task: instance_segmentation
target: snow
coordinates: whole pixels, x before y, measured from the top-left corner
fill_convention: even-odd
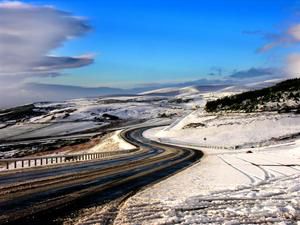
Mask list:
[[[71,122],[69,123],[58,123],[50,124],[42,128],[37,129],[33,131],[27,132],[25,134],[19,135],[17,137],[22,139],[25,138],[44,137],[61,135],[65,135],[69,134],[83,131],[94,128],[98,128],[104,125],[105,124],[100,125],[92,122]]]
[[[159,128],[147,132],[146,135],[155,136],[154,138],[163,140],[167,142],[171,140],[179,144],[202,146],[209,146],[225,148],[246,147],[258,147],[272,143],[276,143],[277,140],[300,133],[300,115],[292,114],[264,113],[242,114],[229,114],[223,115],[203,113],[200,109],[169,126],[163,129]]]
[[[205,156],[201,162],[143,191],[128,199],[121,209],[114,224],[232,224],[255,224],[259,223],[264,224],[296,224],[300,219],[300,140],[290,145],[271,147],[266,147],[262,150],[257,150],[251,154],[240,151],[234,153],[221,151],[217,153],[213,150],[205,150]]]
[[[86,120],[92,120],[96,117],[100,118],[104,113],[112,114],[117,116],[123,119],[130,119],[135,118],[144,119],[150,119],[156,117],[160,113],[167,111],[178,112],[178,110],[174,109],[169,105],[166,104],[162,98],[149,96],[128,96],[130,97],[123,96],[118,97],[93,98],[85,99],[77,99],[63,102],[56,105],[52,103],[50,106],[47,102],[44,106],[41,102],[38,106],[42,108],[43,107],[52,107],[60,109],[55,109],[49,112],[49,116],[53,116],[58,117],[54,121],[59,122],[63,121]],[[69,112],[68,117],[64,118],[65,113],[69,110],[73,110],[73,112]],[[42,122],[40,121],[35,119],[35,122]]]
[[[40,137],[70,134],[96,128],[100,128],[111,121],[103,121],[103,113],[114,115],[124,120],[137,120],[146,119],[148,120],[159,117],[162,115],[182,116],[185,112],[190,110],[188,106],[180,107],[170,103],[168,103],[168,99],[155,96],[116,96],[114,97],[85,98],[66,101],[62,102],[42,103],[36,103],[35,106],[37,111],[46,112],[42,115],[33,117],[27,120],[6,126],[1,124],[0,127],[0,139],[14,139],[14,140],[22,138]]]
[[[189,86],[181,88],[177,87],[173,87],[158,89],[140,93],[140,95],[155,95],[160,96],[158,95],[172,96],[177,98],[181,98],[185,97],[192,98],[197,97],[201,94],[201,90],[200,90],[195,86]]]
[[[150,119],[156,117],[160,113],[167,111],[175,113],[179,111],[175,109],[169,105],[165,104],[164,99],[148,96],[138,96],[134,97],[119,97],[87,99],[81,99],[69,101],[65,102],[65,107],[70,109],[76,109],[70,115],[67,119],[69,121],[81,119],[93,119],[96,117],[100,117],[105,113],[112,114],[119,117],[123,119],[130,119],[134,118],[143,119]]]
[[[154,128],[144,133],[145,136],[156,141],[167,142],[175,145],[192,147],[203,151],[205,155],[200,162],[175,175],[144,190],[129,198],[121,208],[114,224],[240,224],[296,224],[300,219],[300,139],[293,139],[283,142],[278,141],[270,142],[264,146],[252,148],[247,148],[246,143],[260,142],[260,144],[271,138],[292,134],[300,131],[299,116],[291,114],[260,114],[210,115],[198,111],[192,113],[168,126],[161,128]],[[232,145],[241,144],[244,148],[238,150],[217,148],[203,148],[203,136],[207,137],[208,142],[213,145],[224,146],[228,142]],[[202,123],[207,126],[185,128],[190,123]],[[226,137],[224,132],[231,134]]]
[[[300,141],[297,136],[300,132],[300,115],[292,114],[263,113],[239,114],[208,114],[199,109],[194,111],[190,110],[198,104],[203,107],[205,101],[233,94],[237,91],[237,87],[231,87],[218,92],[210,93],[197,93],[192,87],[181,90],[160,90],[155,92],[162,93],[177,91],[175,98],[193,98],[192,103],[169,103],[170,98],[164,99],[148,96],[111,97],[87,99],[79,99],[57,103],[41,103],[37,106],[42,108],[53,107],[46,116],[32,118],[31,123],[21,123],[0,129],[0,138],[7,137],[29,137],[39,135],[65,134],[71,132],[98,127],[104,124],[93,121],[96,117],[100,117],[105,113],[115,115],[123,119],[151,119],[158,118],[160,114],[176,114],[176,118],[183,116],[168,126],[148,130],[144,134],[147,138],[180,146],[191,147],[203,151],[205,155],[200,162],[142,191],[127,199],[125,203],[121,205],[114,224],[231,224],[299,224],[300,215]],[[116,131],[101,138],[97,144],[83,152],[96,152],[132,149],[131,145],[120,138],[120,131]],[[85,221],[93,221],[92,224],[101,224],[101,216],[106,213],[101,211]]]
[[[165,88],[157,89],[153,90],[140,93],[140,95],[158,94],[174,93],[172,92],[177,93],[179,89],[180,88],[174,87],[168,87],[170,88]]]
[[[195,148],[204,151],[205,155],[200,162],[172,176],[141,191],[129,198],[119,207],[117,215],[114,221],[113,225],[158,224],[209,224],[213,225],[218,224],[299,224],[300,216],[300,139],[263,147],[251,148],[251,153],[247,153],[250,149],[230,150],[205,148],[199,147]],[[95,212],[81,220],[78,224],[101,224],[112,208],[95,209]],[[167,129],[155,128],[145,132],[146,137],[159,141],[155,133]],[[178,130],[193,120],[186,119],[182,122],[177,120],[170,129]],[[169,139],[169,143],[173,141],[176,146],[186,137],[182,135],[181,139]],[[208,120],[215,120],[215,117],[209,117]],[[180,144],[184,146],[185,142]]]
[[[98,144],[91,148],[77,153],[91,153],[104,152],[113,151],[128,150],[135,149],[136,147],[127,142],[123,139],[121,138],[120,133],[123,131],[119,130],[108,134],[101,138],[101,139]]]
[[[44,124],[33,124],[29,126],[25,124],[14,124],[16,125],[5,127],[7,128],[0,129],[0,137],[1,139],[5,139],[17,136],[35,130],[45,127],[47,126]]]

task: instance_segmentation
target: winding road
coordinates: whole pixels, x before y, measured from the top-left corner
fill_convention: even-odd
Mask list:
[[[64,218],[86,206],[98,205],[104,202],[108,202],[130,193],[133,193],[146,186],[154,183],[183,169],[197,161],[203,156],[202,152],[186,148],[172,146],[155,142],[147,139],[142,136],[143,132],[151,127],[130,128],[121,134],[124,139],[137,147],[138,150],[133,153],[113,158],[77,163],[62,165],[58,167],[37,168],[23,171],[4,173],[0,174],[0,224],[60,224],[62,220],[57,218]]]

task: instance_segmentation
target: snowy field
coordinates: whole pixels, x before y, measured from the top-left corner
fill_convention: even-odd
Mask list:
[[[256,150],[252,153],[246,153],[242,151],[232,152],[209,149],[205,150],[205,157],[197,164],[139,193],[128,200],[122,207],[114,224],[220,224],[299,224],[300,218],[300,140],[296,142],[272,147],[266,147]]]
[[[116,206],[118,212],[114,222],[115,225],[158,224],[266,224],[300,224],[300,115],[294,114],[263,113],[239,114],[205,114],[202,109],[206,101],[224,96],[233,94],[236,90],[229,87],[223,90],[212,93],[200,93],[197,89],[189,87],[180,89],[164,89],[147,93],[150,96],[139,96],[80,99],[54,103],[40,103],[35,106],[46,113],[12,125],[0,125],[0,139],[11,139],[70,134],[104,126],[108,121],[103,120],[103,114],[113,115],[123,120],[144,119],[148,121],[171,120],[175,121],[169,126],[152,129],[143,133],[147,138],[179,146],[191,147],[203,151],[205,155],[200,162],[163,181],[145,189],[126,200],[121,206]],[[82,153],[133,149],[133,147],[120,138],[120,131],[116,131],[93,141],[93,145],[86,148]],[[93,214],[81,219],[78,224],[102,224],[103,216],[110,214],[111,207],[105,207],[98,210]],[[162,96],[152,96],[158,92]]]
[[[178,139],[178,144],[182,144],[200,146],[214,146],[224,148],[233,148],[258,147],[273,144],[283,139],[294,135],[297,136],[300,132],[300,115],[292,114],[264,113],[240,114],[229,114],[225,115],[213,114],[207,114],[199,110],[198,110],[178,121],[170,126],[163,129],[160,128],[147,132],[152,138],[159,138],[165,142],[176,142]]]
[[[115,116],[124,121],[142,119],[147,120],[155,118],[180,117],[189,113],[196,108],[204,106],[207,99],[212,99],[234,93],[232,92],[222,91],[213,93],[201,91],[195,87],[187,87],[179,89],[156,90],[152,93],[145,93],[135,96],[118,96],[106,97],[84,98],[58,102],[43,102],[34,104],[35,108],[33,111],[42,115],[34,115],[28,118],[24,117],[23,119],[8,121],[10,123],[0,123],[0,140],[12,140],[35,137],[45,137],[49,136],[70,134],[104,126],[111,122],[106,120],[103,116],[107,114]],[[152,95],[142,95],[144,94],[154,94]]]
[[[299,131],[298,117],[292,114],[266,114],[259,116],[254,114],[245,116],[238,115],[221,118],[215,115],[205,115],[197,111],[190,115],[178,120],[169,126],[162,128],[155,128],[145,132],[144,136],[157,141],[167,141],[176,145],[186,146],[188,141],[192,140],[192,146],[197,149],[202,150],[205,154],[200,162],[163,181],[143,190],[128,199],[119,209],[114,223],[115,225],[158,224],[164,225],[183,224],[187,225],[194,224],[283,224],[292,224],[299,225],[300,217],[300,139],[296,138],[284,141],[275,140],[266,142],[270,137],[278,137],[284,135],[289,135]],[[204,130],[202,125],[199,132],[196,127],[183,128],[192,123],[209,123],[208,129],[218,129],[223,126],[227,128],[232,138],[239,140],[235,143],[244,147],[240,149],[229,149],[194,147],[203,145],[202,138],[196,138]],[[115,210],[113,204],[96,210],[93,214],[82,218],[78,224],[101,224],[105,217]],[[247,148],[246,142],[260,142],[261,147]],[[249,130],[243,132],[243,128],[250,124],[255,124],[251,127],[253,135],[247,138]],[[256,132],[255,128],[263,128],[266,124],[270,125],[274,123],[271,130],[270,126],[260,132]],[[224,145],[227,139],[222,139],[213,144]],[[277,130],[272,133],[272,129],[277,126]],[[178,135],[168,136],[171,132]],[[211,135],[218,133],[210,131]]]
[[[234,151],[229,149],[197,147],[206,153],[201,162],[141,192],[127,200],[121,209],[114,224],[299,224],[300,216],[300,139],[281,142],[280,138],[289,136],[300,132],[300,119],[299,115],[270,113],[262,114],[207,115],[199,110],[194,112],[187,116],[164,128],[155,128],[143,134],[148,138],[177,145],[201,146],[205,145],[220,146],[242,146]]]
[[[118,117],[121,121],[149,119],[165,116],[182,116],[186,110],[189,111],[189,106],[179,106],[173,103],[170,103],[168,98],[151,96],[132,96],[128,97],[124,96],[118,97],[106,97],[98,98],[78,99],[61,102],[45,103],[35,103],[35,110],[42,113],[42,115],[32,117],[23,121],[19,121],[6,127],[5,123],[0,125],[0,139],[11,140],[30,138],[64,135],[81,132],[92,129],[99,128],[112,122],[102,117],[108,114]]]

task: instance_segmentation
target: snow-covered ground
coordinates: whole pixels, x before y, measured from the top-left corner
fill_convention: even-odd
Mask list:
[[[189,111],[190,106],[180,106],[169,102],[169,98],[154,96],[121,96],[117,97],[105,97],[81,99],[76,99],[62,102],[44,103],[35,103],[35,111],[43,113],[41,115],[32,117],[28,119],[25,119],[14,124],[10,124],[6,128],[6,124],[0,124],[0,139],[15,139],[13,140],[19,139],[63,135],[74,133],[101,127],[110,123],[112,121],[109,121],[102,116],[105,114],[113,115],[124,121],[133,120],[150,119],[165,116],[163,117],[174,116],[182,116],[186,110]]]
[[[0,138],[15,137],[32,137],[39,134],[49,135],[70,133],[103,125],[101,118],[104,113],[114,115],[124,120],[137,119],[147,119],[171,117],[177,120],[169,126],[161,128],[155,128],[143,133],[147,137],[157,141],[196,148],[203,151],[205,155],[200,162],[173,176],[142,191],[131,197],[122,205],[114,222],[115,225],[132,224],[239,224],[300,224],[300,172],[300,115],[292,114],[263,113],[243,114],[206,114],[201,109],[193,110],[204,105],[205,101],[233,94],[237,89],[233,87],[212,93],[201,93],[193,87],[178,90],[168,89],[156,91],[162,94],[173,93],[173,96],[139,96],[80,99],[57,103],[42,103],[35,105],[42,110],[48,110],[47,115],[34,117],[27,121],[0,129]],[[119,131],[104,136],[94,145],[83,152],[112,151],[122,149],[130,149],[134,147],[119,139]],[[105,208],[89,217],[84,218],[80,224],[101,224],[101,218],[105,213]],[[152,92],[146,94],[156,94]]]
[[[108,134],[101,138],[96,145],[91,148],[76,153],[91,153],[104,152],[113,151],[128,150],[135,149],[136,147],[127,142],[123,139],[120,137],[121,130],[120,130]]]
[[[198,110],[168,127],[164,128],[158,128],[154,130],[146,132],[146,136],[148,134],[154,138],[159,138],[165,142],[173,141],[173,143],[177,141],[181,144],[201,146],[214,146],[223,148],[246,147],[257,147],[274,143],[281,139],[300,133],[300,115],[292,114],[264,113],[240,114],[228,114],[224,115],[214,114],[207,114],[199,110]]]
[[[206,149],[204,158],[197,164],[145,190],[130,198],[122,207],[114,224],[220,224],[299,224],[300,217],[300,140],[293,143],[252,150],[252,154],[241,150],[232,152],[220,150]]]
[[[100,118],[105,113],[114,115],[119,117],[122,119],[150,119],[157,116],[160,113],[167,111],[174,112],[178,112],[178,110],[170,105],[167,101],[168,99],[162,97],[148,96],[121,96],[117,97],[106,97],[98,98],[78,99],[67,101],[61,103],[39,104],[40,108],[51,107],[60,108],[60,110],[55,109],[48,114],[59,118],[63,117],[64,121],[84,120],[92,120],[96,118]],[[59,114],[63,111],[64,115]],[[64,114],[68,113],[67,118]]]
[[[208,91],[203,91],[196,87],[191,86],[182,88],[170,88],[159,90],[155,90],[151,92],[142,94],[156,94],[154,95],[120,96],[86,98],[76,99],[59,102],[43,102],[34,104],[35,107],[33,111],[38,115],[32,115],[32,117],[9,121],[9,124],[3,123],[0,124],[0,140],[12,140],[27,138],[70,134],[103,126],[110,122],[103,118],[104,114],[114,115],[123,120],[139,120],[143,119],[147,120],[160,117],[164,118],[169,117],[180,117],[190,112],[196,108],[204,106],[207,99],[212,99],[234,93],[226,90],[212,93]]]
[[[283,142],[275,139],[300,132],[299,116],[291,114],[254,114],[218,115],[209,115],[196,111],[181,120],[178,120],[168,127],[153,129],[144,133],[146,137],[162,142],[166,141],[175,145],[191,146],[203,151],[205,155],[200,162],[177,174],[129,198],[121,208],[114,224],[241,224],[299,224],[300,218],[300,139],[293,139]],[[221,146],[227,145],[239,145],[244,148],[236,149],[204,148],[199,146],[206,144]],[[262,147],[247,148],[248,143],[258,143]],[[204,142],[203,137],[208,138]]]
[[[194,148],[206,153],[200,162],[175,175],[140,192],[131,197],[118,209],[113,209],[109,206],[103,208],[95,209],[94,213],[83,218],[78,224],[101,224],[109,214],[118,212],[114,221],[114,225],[159,224],[169,225],[178,224],[268,224],[300,224],[300,139],[292,139],[284,141],[273,140],[265,146],[250,148],[243,144],[253,142],[252,138],[266,144],[263,140],[268,140],[269,136],[276,137],[292,134],[300,130],[297,116],[290,114],[279,115],[275,114],[268,114],[260,115],[256,114],[232,115],[223,116],[217,115],[205,115],[199,111],[185,117],[164,128],[155,128],[145,132],[145,136],[154,140],[185,146],[191,140]],[[237,139],[237,144],[245,147],[240,149],[223,149],[196,147],[202,145],[202,138],[197,138],[197,135],[201,137],[204,127],[200,125],[200,131],[193,127],[182,129],[192,123],[204,123],[209,124],[208,129],[216,129],[215,133],[211,131],[211,135],[217,134],[217,130],[223,126],[228,129],[232,139]],[[251,128],[253,135],[247,139],[248,131],[243,132],[243,128],[255,123]],[[223,138],[216,143],[224,146],[228,140]],[[267,128],[260,132],[255,131],[269,124]],[[168,136],[171,132],[178,135]],[[214,138],[208,135],[208,140]],[[272,129],[278,130],[272,133]]]

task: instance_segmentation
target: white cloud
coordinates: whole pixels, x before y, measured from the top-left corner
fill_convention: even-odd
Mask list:
[[[51,51],[61,46],[66,41],[72,38],[82,36],[91,29],[86,20],[80,17],[76,17],[71,14],[49,6],[41,6],[28,4],[16,1],[0,2],[0,66],[0,76],[1,80],[11,80],[7,77],[17,77],[21,79],[32,76],[46,76],[59,75],[61,70],[71,68],[86,66],[93,62],[93,58],[85,56],[74,57],[64,56],[66,57],[53,56],[49,56]]]
[[[300,77],[300,54],[292,54],[287,57],[286,67],[285,69],[288,77],[291,78],[295,78]]]
[[[287,32],[296,43],[296,41],[299,42],[300,40],[300,24],[297,24],[289,28],[288,32]]]

